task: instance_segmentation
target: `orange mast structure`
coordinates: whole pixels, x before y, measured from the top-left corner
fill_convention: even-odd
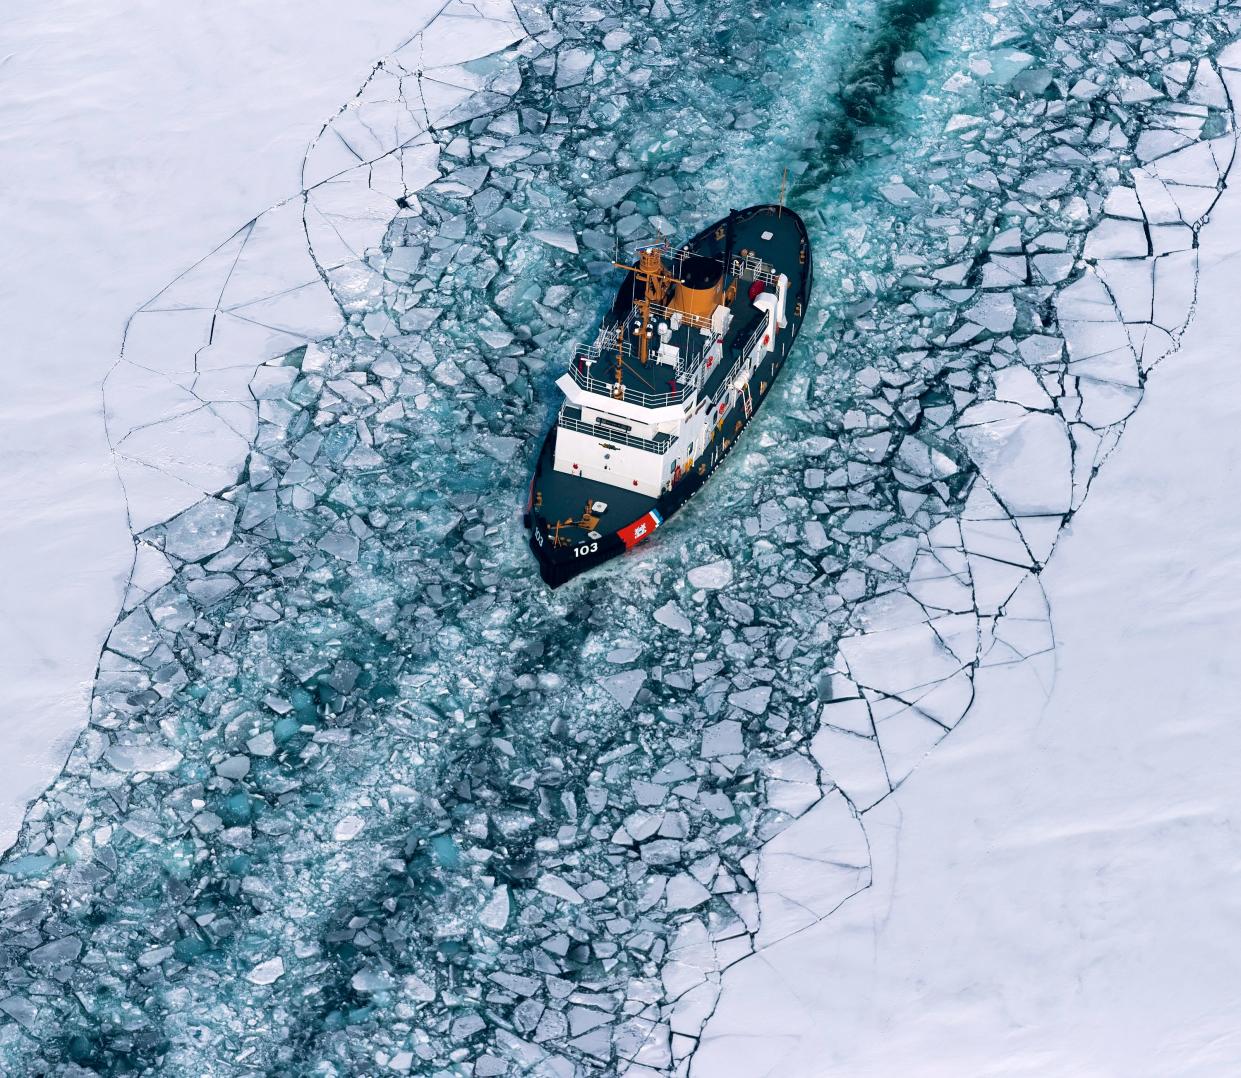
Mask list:
[[[638,337],[639,360],[644,366],[647,362],[649,351],[649,326],[652,305],[666,305],[674,285],[680,282],[669,273],[663,263],[661,252],[667,247],[662,237],[658,243],[639,249],[638,266],[632,266],[616,262],[614,266],[634,273],[636,282],[643,284],[642,296],[634,306],[640,313],[640,323],[635,332]],[[622,367],[623,333],[618,338],[617,371],[617,384],[621,383]]]

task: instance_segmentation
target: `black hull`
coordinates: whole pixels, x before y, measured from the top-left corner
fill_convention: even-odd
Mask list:
[[[808,256],[799,288],[790,290],[788,324],[778,331],[772,350],[757,367],[749,381],[750,398],[753,404],[752,414],[746,415],[744,398],[740,396],[723,418],[723,431],[736,432],[714,440],[698,467],[654,500],[653,509],[662,527],[703,487],[732,451],[774,387],[775,381],[786,364],[808,310],[813,274]],[[633,548],[625,543],[617,531],[602,535],[597,541],[560,547],[553,544],[528,504],[522,521],[530,531],[529,545],[536,558],[542,579],[553,589]],[[531,485],[532,492],[544,473],[552,465],[557,428],[553,424],[546,438],[538,459]],[[723,222],[717,222],[698,234],[687,246],[714,232]],[[804,223],[785,208],[781,214],[792,218],[805,236]]]

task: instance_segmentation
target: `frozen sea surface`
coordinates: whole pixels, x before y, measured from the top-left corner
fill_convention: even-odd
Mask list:
[[[969,711],[980,682],[999,669],[1048,680],[1055,661],[1041,570],[1143,397],[1148,373],[1176,347],[1197,298],[1199,233],[1233,160],[1234,12],[1198,4],[1148,11],[1063,5],[698,5],[657,0],[654,7],[452,3],[381,61],[310,147],[296,188],[136,310],[105,388],[107,424],[137,543],[122,614],[106,640],[86,729],[2,864],[0,1056],[15,1073],[532,1074],[765,1072],[771,1045],[720,1034],[722,1016],[757,996],[729,985],[875,894],[876,851],[899,801],[890,795]],[[683,234],[727,208],[772,197],[783,163],[816,239],[817,319],[768,408],[720,480],[639,555],[551,596],[534,580],[515,516],[568,339],[603,303],[613,245],[659,232]]]
[[[365,1],[348,9],[322,2],[251,5],[223,1],[197,11],[124,2],[95,5],[61,0],[7,13],[0,112],[0,201],[8,272],[0,296],[4,362],[0,363],[0,494],[7,509],[0,524],[6,568],[0,636],[0,677],[7,688],[0,732],[5,748],[0,807],[0,846],[7,847],[17,833],[25,807],[54,777],[85,718],[101,646],[123,596],[134,549],[123,494],[101,421],[100,382],[115,363],[127,317],[244,220],[296,189],[306,144],[355,86],[375,56],[413,30],[419,7],[406,8],[400,29],[392,28],[390,6]]]
[[[1241,330],[1236,320],[1233,279],[1241,245],[1241,197],[1230,187],[1204,230],[1196,315],[1179,351],[1148,381],[1146,398],[1042,576],[1056,637],[1053,676],[1028,663],[982,670],[969,718],[865,824],[874,849],[874,886],[827,920],[731,970],[694,1072],[712,1076],[1063,1075],[1230,1075],[1238,1070],[1241,945],[1238,923],[1238,700],[1241,672],[1226,643],[1241,634],[1241,480],[1238,476]]]

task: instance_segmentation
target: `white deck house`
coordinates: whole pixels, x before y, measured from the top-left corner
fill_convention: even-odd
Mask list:
[[[748,386],[751,374],[774,346],[777,329],[786,326],[787,276],[776,273],[756,255],[734,258],[732,276],[751,285],[748,295],[738,296],[731,308],[720,301],[704,308],[701,293],[679,286],[667,304],[650,304],[650,320],[644,328],[635,320],[605,325],[592,345],[577,349],[569,371],[556,382],[566,397],[558,417],[554,470],[657,497],[678,477],[692,468],[714,436],[720,420],[742,396],[747,416],[753,411]],[[647,333],[646,363],[629,339],[619,340],[623,331],[627,339]]]

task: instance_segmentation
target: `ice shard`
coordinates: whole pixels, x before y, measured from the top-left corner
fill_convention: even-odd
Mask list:
[[[109,430],[136,526],[137,570],[101,658],[89,723],[0,866],[0,1060],[6,1073],[569,1075],[710,1073],[715,1010],[728,968],[831,912],[870,882],[866,816],[966,714],[980,665],[1045,659],[1052,642],[1037,575],[1193,310],[1196,238],[1233,163],[1237,13],[1193,3],[1150,12],[1075,3],[782,5],[454,3],[383,62],[310,149],[300,191],[241,230],[135,314],[107,393]],[[657,233],[685,233],[733,206],[770,199],[787,164],[792,204],[814,229],[819,302],[781,387],[709,493],[639,553],[554,596],[531,573],[516,513],[569,343],[607,295],[614,246]]]

